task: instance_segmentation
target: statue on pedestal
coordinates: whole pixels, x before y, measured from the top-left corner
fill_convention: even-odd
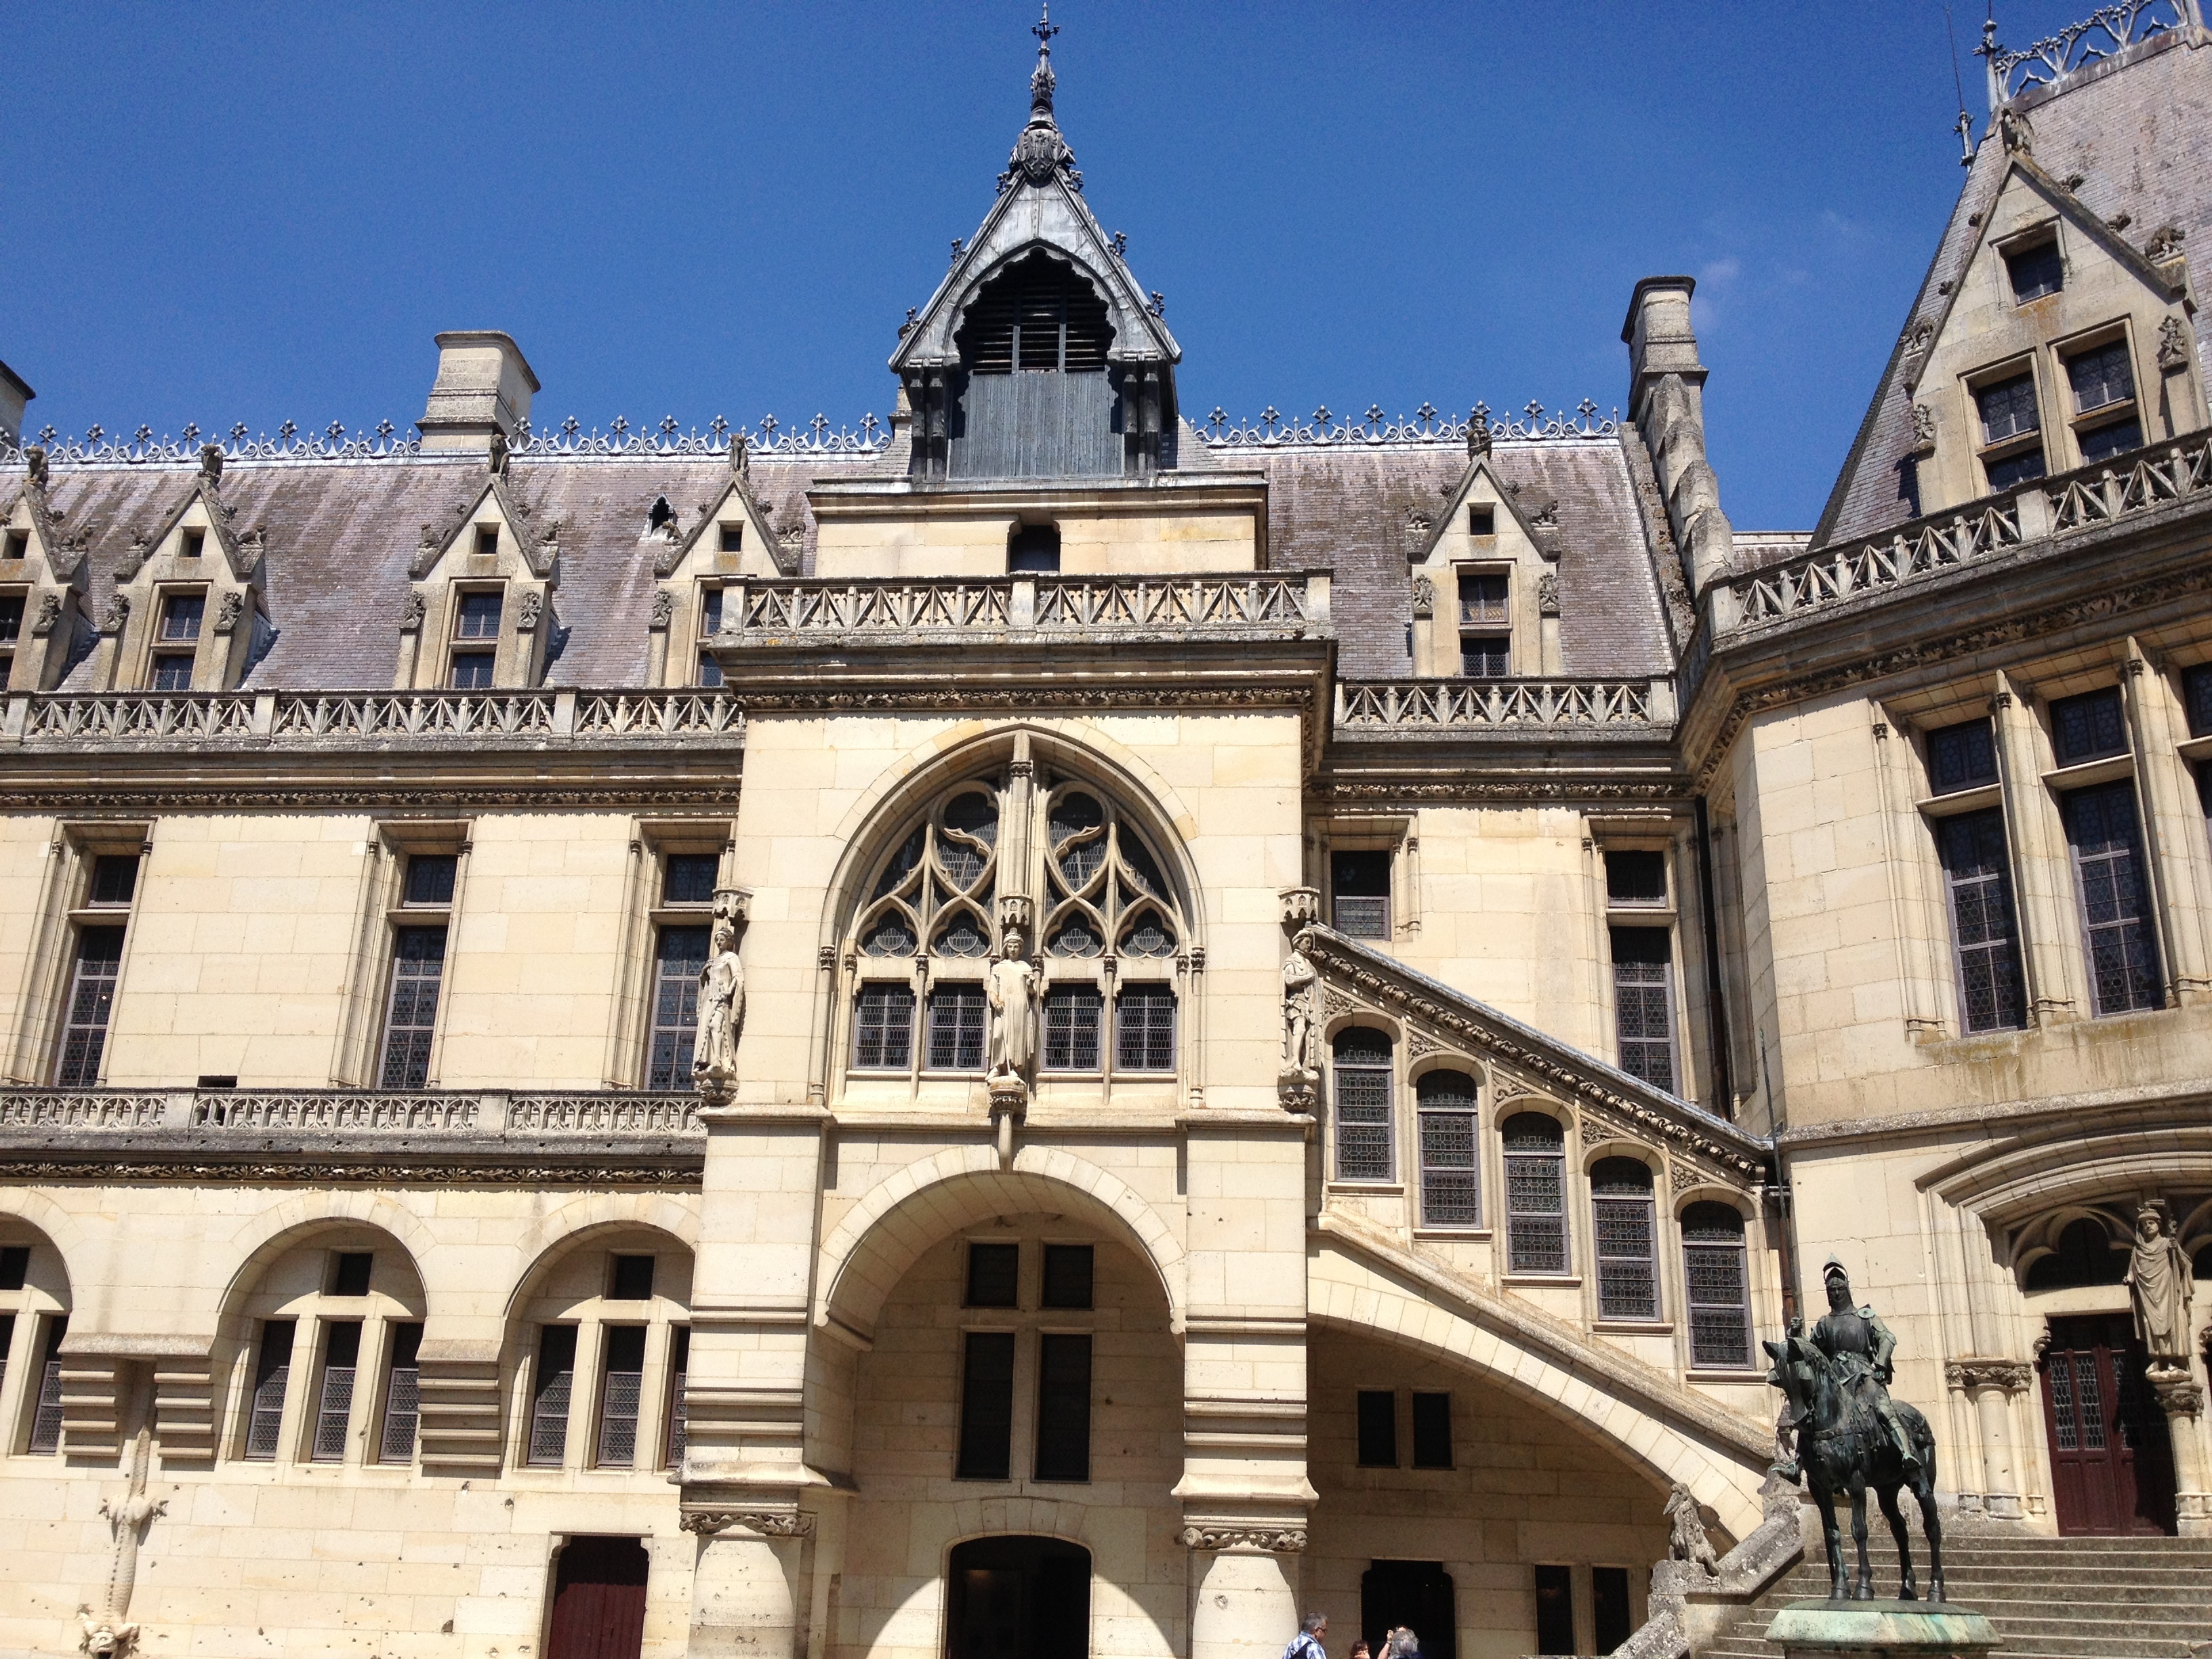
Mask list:
[[[1846,1269],[1832,1256],[1823,1269],[1830,1310],[1807,1337],[1795,1322],[1785,1342],[1761,1344],[1776,1363],[1767,1380],[1784,1392],[1795,1420],[1796,1459],[1821,1514],[1831,1577],[1831,1600],[1874,1599],[1867,1548],[1866,1493],[1874,1488],[1898,1547],[1901,1572],[1900,1601],[1917,1599],[1906,1525],[1896,1498],[1900,1487],[1911,1491],[1919,1505],[1929,1553],[1929,1600],[1945,1601],[1932,1431],[1918,1410],[1889,1398],[1895,1339],[1870,1306],[1856,1305]],[[1833,1499],[1838,1492],[1849,1493],[1859,1565],[1855,1586],[1847,1582]]]
[[[993,1013],[988,1073],[991,1093],[999,1096],[1002,1079],[1020,1084],[1024,1091],[1034,1060],[1037,970],[1026,957],[1024,933],[1018,922],[1006,926],[1000,957],[991,966],[987,984],[988,1000]]]
[[[735,1046],[744,1012],[744,976],[737,946],[738,924],[744,919],[746,894],[737,889],[722,889],[716,893],[708,957],[698,981],[697,1023],[692,1071],[696,1090],[711,1103],[726,1103],[736,1083]]]
[[[2166,1206],[2160,1200],[2145,1200],[2138,1206],[2136,1242],[2126,1275],[2136,1328],[2154,1369],[2186,1370],[2189,1364],[2192,1266],[2176,1237]]]
[[[1321,990],[1318,973],[1304,953],[1294,944],[1282,967],[1284,1045],[1279,1082],[1279,1098],[1288,1110],[1313,1110],[1317,1103],[1321,1065]]]

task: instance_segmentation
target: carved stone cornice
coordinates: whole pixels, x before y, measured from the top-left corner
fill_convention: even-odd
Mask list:
[[[1304,1528],[1194,1524],[1184,1527],[1178,1537],[1184,1547],[1195,1551],[1215,1553],[1235,1551],[1275,1553],[1297,1553],[1305,1550],[1309,1535]]]
[[[2010,1395],[2027,1388],[2033,1376],[2033,1365],[2028,1361],[1986,1357],[1964,1357],[1946,1362],[1945,1376],[1950,1387],[1969,1390],[1996,1387]]]
[[[1370,807],[1456,804],[1552,804],[1686,803],[1693,793],[1686,775],[1659,779],[1626,779],[1590,775],[1546,777],[1517,772],[1499,775],[1328,777],[1316,781],[1309,793],[1321,802]]]
[[[817,1518],[810,1514],[795,1511],[707,1508],[686,1509],[680,1516],[682,1529],[706,1537],[735,1530],[768,1538],[799,1538],[813,1534]]]
[[[1534,1030],[1324,927],[1302,932],[1297,945],[1325,975],[1395,1019],[1423,1025],[1450,1047],[1511,1069],[1601,1121],[1632,1135],[1657,1140],[1674,1155],[1688,1158],[1734,1186],[1748,1186],[1763,1176],[1771,1149],[1769,1143],[1632,1079]]]

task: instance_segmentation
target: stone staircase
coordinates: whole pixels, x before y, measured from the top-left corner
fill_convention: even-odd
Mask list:
[[[2002,1659],[2195,1659],[2200,1648],[2212,1655],[2212,1538],[2019,1538],[1978,1531],[1954,1534],[1946,1540],[1947,1593],[1951,1601],[1985,1614],[2003,1638]],[[1782,1650],[1763,1639],[1767,1625],[1784,1601],[1825,1597],[1828,1577],[1816,1536],[1808,1556],[1698,1652],[1698,1659],[1782,1659]],[[1886,1526],[1876,1517],[1869,1547],[1877,1595],[1894,1595],[1898,1583],[1895,1553]],[[1914,1557],[1924,1591],[1926,1564],[1915,1516]],[[1844,1544],[1847,1565],[1856,1560],[1847,1530]]]

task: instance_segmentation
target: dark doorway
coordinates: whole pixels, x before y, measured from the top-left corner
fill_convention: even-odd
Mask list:
[[[648,1558],[640,1540],[634,1537],[580,1536],[570,1538],[560,1550],[546,1659],[641,1659]]]
[[[2145,1379],[2147,1355],[2135,1339],[2131,1317],[2124,1314],[2050,1319],[2050,1342],[2041,1362],[2046,1431],[2052,1467],[2054,1505],[2061,1535],[2172,1534],[2176,1530],[2171,1448],[2165,1417]]]
[[[947,1659],[1085,1659],[1088,1650],[1091,1559],[1086,1549],[1048,1537],[1008,1535],[972,1540],[952,1549],[948,1569]]]
[[[1361,1589],[1361,1633],[1373,1654],[1381,1655],[1384,1638],[1391,1630],[1402,1625],[1414,1631],[1423,1659],[1455,1659],[1455,1614],[1453,1582],[1438,1561],[1376,1560],[1363,1576]]]

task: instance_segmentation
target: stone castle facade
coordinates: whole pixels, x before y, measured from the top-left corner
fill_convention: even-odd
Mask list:
[[[2191,252],[2211,235],[2212,46],[2192,0],[2160,0],[1989,63],[1996,113],[1827,507],[1810,536],[1735,532],[1708,460],[1689,278],[1653,276],[1626,296],[1625,414],[1225,423],[1180,405],[1181,345],[1096,216],[1054,116],[1048,51],[990,212],[896,342],[896,413],[858,434],[590,433],[530,425],[537,376],[504,333],[447,333],[417,438],[57,441],[24,420],[30,387],[0,371],[0,1650],[289,1656],[760,1655],[764,1659],[1273,1659],[1309,1604],[1352,1635],[1408,1622],[1432,1657],[1686,1650],[1797,1553],[1763,1354],[1838,1255],[1901,1340],[1894,1389],[1934,1424],[1954,1522],[2037,1535],[2212,1528],[2194,1273],[2212,1271],[2212,446]],[[1677,1482],[1724,1553],[1718,1577],[1665,1565]],[[2162,1325],[2135,1317],[2126,1273],[2179,1261]]]

